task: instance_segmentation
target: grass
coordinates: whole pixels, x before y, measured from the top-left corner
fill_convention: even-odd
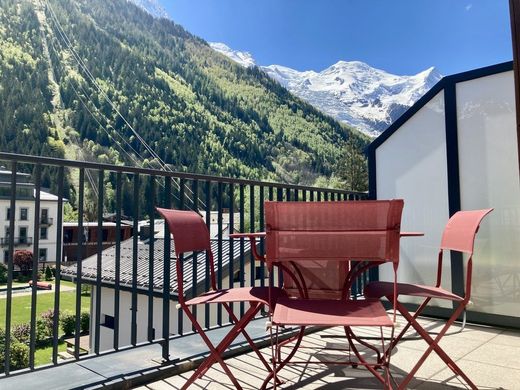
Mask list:
[[[13,295],[12,302],[12,306],[11,321],[12,325],[30,322],[31,304],[31,295],[27,295],[19,296]],[[54,309],[54,299],[55,295],[54,291],[49,293],[38,292],[36,302],[37,302],[36,311],[37,318],[44,312],[50,309]],[[75,314],[76,302],[76,291],[60,291],[60,312],[68,311]],[[4,327],[6,315],[6,298],[0,300],[0,327]],[[81,311],[90,311],[90,296],[81,296]],[[62,286],[71,284],[69,285],[75,286],[70,282],[61,281]]]
[[[53,348],[51,344],[50,346],[42,348],[37,348],[35,351],[35,366],[38,366],[51,363],[52,361],[52,354]],[[58,346],[58,352],[62,352],[66,351],[66,344],[64,341],[60,340]]]
[[[22,323],[30,323],[31,307],[32,295],[26,295],[18,296],[14,294],[12,300],[11,326]],[[60,291],[60,304],[59,306],[60,312],[68,312],[75,313],[76,307],[76,297],[75,284],[71,282],[61,280],[61,287],[71,287],[75,290],[65,291]],[[52,292],[44,293],[42,291],[38,292],[36,302],[36,320],[44,312],[54,308],[55,291],[53,289]],[[35,349],[35,366],[52,363],[52,345]],[[6,298],[0,298],[0,328],[5,328],[6,308]],[[90,296],[81,296],[81,312],[90,311]],[[60,352],[66,351],[66,343],[60,339],[58,350]],[[27,286],[27,282],[21,285]]]

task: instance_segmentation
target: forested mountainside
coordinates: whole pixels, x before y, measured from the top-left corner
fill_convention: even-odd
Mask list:
[[[245,69],[213,50],[203,41],[169,20],[157,19],[125,0],[0,0],[0,150],[28,154],[54,156],[134,165],[136,160],[154,168],[158,163],[138,138],[142,137],[155,153],[175,170],[295,183],[310,184],[341,173],[346,159],[364,164],[361,152],[368,142],[368,138],[326,116],[293,95],[258,69]],[[52,176],[46,175],[44,181],[52,181]]]

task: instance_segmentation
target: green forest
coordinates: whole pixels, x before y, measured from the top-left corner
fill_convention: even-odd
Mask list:
[[[257,68],[243,68],[210,48],[206,42],[166,19],[156,19],[125,0],[0,0],[0,150],[17,153],[158,168],[161,160],[176,171],[275,181],[284,183],[328,186],[356,190],[366,190],[366,160],[362,152],[370,140],[359,132],[337,122],[291,94]],[[41,185],[54,188],[55,172],[45,168]]]

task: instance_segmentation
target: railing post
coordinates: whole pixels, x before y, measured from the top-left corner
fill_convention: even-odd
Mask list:
[[[80,167],[79,176],[79,187],[78,210],[78,216],[77,259],[76,284],[76,306],[75,311],[76,315],[75,338],[74,353],[75,359],[79,359],[80,351],[80,323],[79,319],[81,311],[81,299],[82,277],[83,246],[84,239],[83,222],[84,200],[85,174],[85,169]],[[96,296],[96,300],[100,299],[100,297]]]
[[[29,369],[34,369],[34,363],[36,343],[36,320],[37,298],[37,292],[39,252],[39,234],[40,220],[39,216],[40,212],[41,170],[41,164],[37,164],[35,168],[35,204],[34,227],[33,234],[34,238],[33,249],[32,278],[31,304],[30,321],[31,326],[30,335]]]
[[[60,166],[58,173],[58,201],[57,220],[56,227],[57,231],[56,242],[56,256],[55,279],[54,304],[53,325],[53,344],[52,361],[54,365],[58,364],[58,358],[59,324],[60,302],[61,276],[62,245],[63,208],[64,177],[64,167]]]
[[[122,173],[117,171],[116,178],[116,218],[115,263],[115,273],[114,280],[115,278],[114,305],[114,333],[113,346],[115,350],[119,350],[119,329],[120,321],[119,323],[120,309],[120,275],[121,253],[121,219],[122,215],[121,211],[122,205]]]
[[[4,371],[7,376],[10,372],[10,362],[11,330],[12,298],[13,267],[14,251],[14,241],[15,219],[16,202],[17,162],[13,161],[11,165],[12,172],[11,173],[11,193],[10,204],[9,227],[9,232],[8,243],[9,247],[8,254],[8,273],[6,303],[5,341],[4,366]]]
[[[166,221],[164,224],[164,237],[163,260],[163,265],[164,269],[163,274],[163,295],[162,299],[163,301],[162,342],[162,356],[163,360],[167,361],[170,359],[169,352],[169,345],[170,299],[170,277],[171,265],[170,261],[171,255],[171,246],[170,233]],[[165,208],[171,208],[171,177],[165,177],[164,199],[163,203]]]
[[[97,264],[96,287],[95,324],[94,353],[99,355],[100,349],[100,335],[101,313],[101,305],[102,289],[101,285],[102,273],[102,263],[103,241],[103,220],[104,188],[104,171],[100,170],[98,173],[98,182],[97,227]],[[75,320],[79,321],[81,317],[80,313],[80,317]]]

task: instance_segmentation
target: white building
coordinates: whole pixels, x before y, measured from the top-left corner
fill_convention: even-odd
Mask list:
[[[14,235],[15,250],[33,250],[34,239],[39,239],[39,249],[38,258],[40,262],[49,262],[54,263],[56,259],[56,243],[57,231],[56,226],[58,206],[58,197],[40,190],[40,211],[38,216],[35,215],[35,207],[36,191],[33,184],[29,180],[30,174],[16,173],[16,180],[15,229],[11,232],[9,226],[10,217],[11,179],[11,172],[0,168],[0,245],[2,252],[2,260],[5,264],[8,258],[9,240],[10,234]],[[35,219],[38,219],[38,237],[34,237]]]

